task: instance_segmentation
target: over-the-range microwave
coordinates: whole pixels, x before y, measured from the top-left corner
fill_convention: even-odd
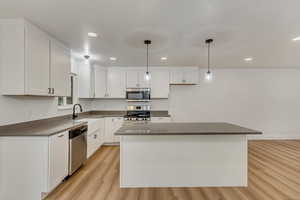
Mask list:
[[[126,91],[126,99],[127,101],[138,102],[146,102],[151,100],[151,89],[149,88],[127,88]]]

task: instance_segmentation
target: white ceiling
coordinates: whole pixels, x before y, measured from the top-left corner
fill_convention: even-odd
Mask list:
[[[172,66],[189,65],[206,66],[207,55],[204,40],[211,36],[215,41],[212,51],[212,67],[300,67],[300,42],[292,42],[291,39],[300,36],[300,14],[299,10],[300,0],[157,0],[27,0],[23,1],[17,0],[0,0],[0,18],[10,18],[25,17],[67,44],[76,52],[83,54],[88,47],[91,57],[102,65],[137,66],[145,66],[145,47],[143,43],[143,39],[152,39],[154,44],[150,46],[150,65],[167,65]],[[96,32],[101,36],[96,39],[87,39],[87,32]],[[247,63],[243,60],[246,56],[255,58],[251,63]],[[168,56],[168,62],[160,62],[160,56]],[[113,62],[109,60],[110,56],[118,57],[117,61]]]

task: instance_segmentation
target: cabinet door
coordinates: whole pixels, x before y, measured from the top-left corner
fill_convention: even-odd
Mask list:
[[[98,137],[98,148],[101,147],[104,142],[105,138],[105,121],[104,119],[100,119],[98,122],[99,126]]]
[[[173,84],[179,84],[184,83],[183,70],[181,69],[172,69],[171,72],[171,79],[170,83]]]
[[[150,88],[150,87],[152,80],[152,73],[149,74],[151,74],[151,78],[150,80],[146,80],[145,77],[145,73],[147,72],[142,70],[140,71],[139,72],[139,87],[142,88]]]
[[[126,72],[120,69],[109,69],[108,72],[107,89],[108,97],[111,98],[125,98],[126,82]]]
[[[50,77],[50,41],[47,35],[31,24],[27,24],[25,31],[25,52],[26,56],[25,63],[26,61],[25,68],[25,93],[31,95],[49,95]]]
[[[99,130],[98,130],[94,131],[94,132],[87,135],[87,158],[88,158],[94,154],[97,150],[98,148]]]
[[[135,88],[139,87],[139,83],[138,79],[139,73],[137,70],[128,70],[126,73],[126,87],[129,88]]]
[[[120,136],[118,136],[114,135],[117,130],[122,127],[123,123],[123,117],[116,117],[115,119],[114,117],[113,126],[113,141],[116,142],[120,142]]]
[[[105,142],[108,143],[112,143],[114,141],[113,136],[113,123],[114,119],[112,118],[105,118]]]
[[[56,96],[70,96],[70,77],[71,63],[70,54],[69,50],[64,47],[56,41],[52,40],[51,43],[51,65],[50,70],[51,68],[50,81],[50,87],[53,88],[55,97]]]
[[[91,98],[92,96],[92,84],[91,75],[92,71],[90,65],[86,63],[83,62],[78,65],[79,77],[78,75],[79,87],[79,98]]]
[[[151,98],[168,98],[169,94],[169,81],[170,83],[169,76],[169,71],[167,70],[153,70],[151,73]]]
[[[49,138],[49,191],[53,190],[68,174],[68,157],[69,153],[68,138],[68,132],[58,134],[54,135]]]
[[[198,84],[199,82],[199,72],[198,68],[189,68],[184,70],[183,78],[186,82],[184,83],[191,84]]]
[[[106,97],[106,93],[107,93],[106,89],[107,83],[106,85],[107,81],[106,78],[107,72],[105,68],[97,67],[95,67],[95,74],[94,72],[95,78],[95,98],[102,98]]]

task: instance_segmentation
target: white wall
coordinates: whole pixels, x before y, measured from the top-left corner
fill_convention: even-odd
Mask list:
[[[212,82],[205,82],[203,78],[199,86],[172,86],[170,100],[169,111],[175,121],[229,122],[255,129],[263,131],[265,138],[300,138],[300,69],[224,69],[222,70],[213,70],[214,76]],[[204,77],[204,70],[202,73]]]
[[[69,114],[73,113],[71,109],[65,110],[59,110],[57,104],[57,98],[45,97],[32,97],[30,96],[20,97],[4,96],[0,95],[0,108],[1,112],[0,117],[0,126],[3,125],[22,122],[46,118],[63,115]],[[79,101],[83,106],[84,110],[89,110],[89,101]]]

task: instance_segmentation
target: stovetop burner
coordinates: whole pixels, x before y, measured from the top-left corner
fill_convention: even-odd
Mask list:
[[[137,106],[128,106],[127,108],[127,112],[125,116],[124,115],[124,120],[129,121],[149,121],[151,118],[150,106],[148,105],[139,106],[141,105]]]

